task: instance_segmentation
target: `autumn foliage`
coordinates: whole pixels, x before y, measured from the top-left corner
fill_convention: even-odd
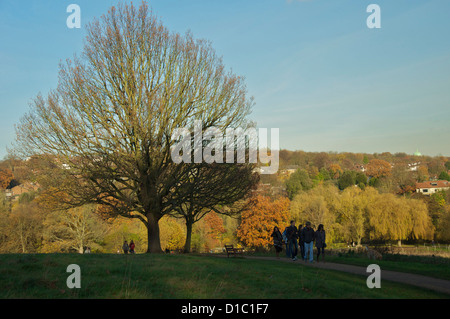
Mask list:
[[[5,189],[9,186],[10,182],[14,179],[14,176],[11,170],[6,168],[0,168],[0,189]]]
[[[339,164],[330,164],[328,170],[329,168],[330,173],[332,174],[332,178],[336,179],[340,177],[343,172]]]
[[[367,169],[366,174],[371,177],[377,178],[385,176],[389,176],[391,173],[391,164],[386,161],[378,159],[372,159],[367,165]]]
[[[205,220],[206,226],[207,228],[206,233],[211,237],[214,239],[219,240],[224,232],[225,234],[225,229],[223,225],[223,221],[219,216],[219,215],[213,212],[211,212],[206,215]]]
[[[289,209],[290,201],[286,198],[281,198],[273,200],[269,197],[259,195],[253,198],[251,208],[243,212],[241,216],[241,222],[237,230],[237,236],[244,245],[248,247],[261,247],[265,248],[272,244],[271,233],[276,225],[281,231],[288,225],[290,216],[289,213]]]

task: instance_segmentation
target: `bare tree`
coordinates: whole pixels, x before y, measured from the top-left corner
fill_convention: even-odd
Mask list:
[[[259,174],[254,172],[255,165],[243,164],[221,164],[216,163],[210,164],[191,165],[192,169],[187,180],[183,181],[176,190],[176,194],[181,197],[180,204],[174,210],[171,215],[177,218],[184,218],[187,232],[184,252],[189,253],[191,248],[191,237],[193,224],[197,222],[210,212],[214,212],[230,216],[236,216],[249,206],[248,197],[256,187],[259,180]]]
[[[65,252],[74,250],[81,254],[84,252],[86,247],[99,246],[97,243],[104,237],[107,231],[104,221],[95,213],[96,209],[95,205],[88,205],[74,208],[65,211],[52,211],[46,214],[45,221],[45,228],[43,234],[44,239],[49,249],[44,252],[55,251],[61,251]]]
[[[109,208],[110,214],[140,219],[148,229],[148,252],[161,252],[158,222],[161,217],[179,207],[181,197],[175,191],[181,182],[187,179],[190,172],[189,166],[175,163],[171,160],[172,132],[177,127],[193,127],[193,122],[200,119],[203,131],[215,126],[223,131],[229,127],[245,126],[253,101],[246,96],[247,92],[243,78],[226,71],[221,60],[207,41],[194,39],[190,33],[183,35],[172,33],[154,16],[145,3],[138,8],[132,5],[122,5],[110,9],[107,14],[87,25],[87,35],[82,55],[60,64],[59,82],[56,90],[50,92],[46,98],[39,94],[31,104],[31,111],[24,116],[16,128],[17,138],[16,150],[21,151],[21,157],[44,153],[60,165],[58,188],[68,194],[65,203],[70,206],[97,203]]]

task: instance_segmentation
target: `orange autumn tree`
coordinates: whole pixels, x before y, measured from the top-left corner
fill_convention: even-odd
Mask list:
[[[11,170],[6,168],[0,168],[0,189],[6,189],[10,184],[10,183],[14,178],[14,176]]]
[[[251,200],[252,204],[249,209],[241,213],[241,222],[237,230],[237,236],[239,239],[245,246],[255,248],[268,248],[273,242],[271,235],[275,226],[279,228],[281,233],[283,231],[284,227],[288,225],[290,216],[289,209],[289,198],[284,198],[272,199],[269,197],[258,195]]]
[[[226,231],[223,223],[223,219],[215,212],[209,212],[204,219],[204,229],[206,236],[206,240],[204,244],[205,251],[210,251],[210,248],[219,247],[222,245],[222,236]]]
[[[383,160],[377,159],[372,159],[367,165],[366,175],[372,177],[377,178],[390,175],[392,169],[391,164]]]
[[[216,240],[220,240],[221,236],[226,232],[224,227],[222,218],[216,213],[214,212],[210,212],[205,216],[206,232],[210,237]]]
[[[60,190],[54,187],[49,187],[43,190],[35,200],[40,208],[46,211],[53,211],[67,209],[69,208],[64,206],[64,201],[70,196],[65,192]]]

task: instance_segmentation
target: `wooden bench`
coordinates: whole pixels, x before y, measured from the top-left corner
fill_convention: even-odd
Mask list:
[[[225,248],[227,255],[228,258],[230,255],[231,254],[235,256],[237,255],[235,254],[241,254],[243,253],[243,249],[241,248],[234,248],[233,245],[225,245]]]

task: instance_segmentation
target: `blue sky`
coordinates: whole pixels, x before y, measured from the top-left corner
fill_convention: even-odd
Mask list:
[[[195,37],[208,39],[229,68],[239,75],[245,76],[250,95],[254,96],[256,103],[251,117],[261,127],[280,129],[280,147],[294,150],[380,153],[385,151],[413,153],[418,148],[425,155],[450,155],[450,18],[450,1],[446,0],[302,0],[155,0],[148,3],[170,30],[182,33],[190,29]],[[106,12],[117,1],[103,0],[90,1],[72,0],[0,0],[0,158],[6,155],[6,148],[14,141],[14,126],[28,109],[30,100],[40,92],[44,94],[57,86],[58,62],[82,51],[86,23]],[[67,7],[72,2],[81,7],[82,29],[70,29],[66,27]],[[373,2],[381,7],[381,29],[368,29],[366,7]]]

